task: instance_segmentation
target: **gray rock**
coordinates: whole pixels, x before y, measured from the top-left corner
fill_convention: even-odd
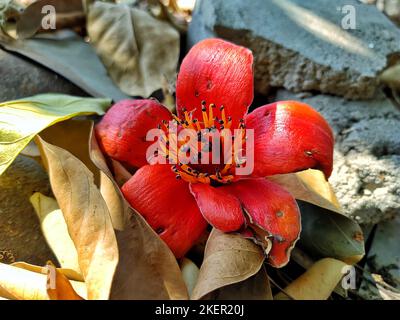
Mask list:
[[[367,256],[365,269],[366,269],[364,276],[372,280],[375,282],[373,278],[371,279],[370,273],[380,275],[386,286],[379,285],[379,282],[373,285],[368,281],[363,281],[359,289],[359,293],[366,299],[400,299],[400,251],[398,247],[400,240],[400,215],[397,215],[395,219],[378,224],[372,240],[370,249]]]
[[[0,262],[7,263],[11,263],[15,261],[23,261],[39,265],[45,265],[47,260],[57,261],[48,246],[42,234],[38,218],[29,200],[30,196],[35,192],[40,192],[46,195],[51,195],[51,189],[47,175],[39,164],[33,159],[20,155],[13,163],[0,177]]]
[[[348,215],[361,223],[374,223],[391,218],[400,213],[400,112],[392,106],[389,100],[383,99],[364,101],[347,101],[342,98],[325,95],[319,95],[303,98],[299,95],[283,90],[277,92],[276,100],[297,100],[302,101],[312,106],[324,116],[333,128],[336,140],[334,170],[330,180],[335,190],[339,200]]]
[[[342,96],[353,99],[368,99],[378,95],[379,81],[376,76],[390,64],[400,60],[400,30],[383,14],[373,6],[364,5],[354,0],[255,0],[251,1],[231,0],[198,0],[188,34],[188,44],[192,45],[204,38],[218,36],[250,48],[255,55],[255,89],[260,93],[266,94],[270,87],[284,87],[294,92],[307,91],[317,91]],[[346,4],[355,7],[356,29],[342,29],[342,20],[347,15],[341,11]]]
[[[383,12],[393,21],[400,26],[400,0],[358,0],[361,2],[372,5],[376,5],[379,10]]]
[[[83,96],[88,96],[83,91],[60,76],[49,70],[19,56],[0,49],[0,72],[1,76],[0,87],[0,102],[17,99],[43,93],[60,93]]]

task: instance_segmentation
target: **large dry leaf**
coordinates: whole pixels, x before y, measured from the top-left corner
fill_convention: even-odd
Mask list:
[[[92,128],[89,139],[89,146],[90,156],[92,161],[100,171],[100,178],[101,182],[100,186],[100,190],[109,210],[112,222],[114,229],[119,230],[124,230],[126,222],[128,219],[129,213],[129,209],[125,202],[123,197],[119,190],[118,186],[115,185],[114,181],[113,176],[107,165],[106,160],[98,144],[93,131],[94,129],[92,125]]]
[[[330,258],[326,258],[316,262],[315,264],[302,275],[285,288],[285,292],[295,299],[298,300],[327,300],[345,273],[343,268],[347,265],[344,262]],[[287,295],[282,292],[273,297],[278,300],[284,300],[288,299]]]
[[[344,213],[339,203],[331,186],[321,171],[312,169],[289,174],[282,174],[269,177],[268,179],[277,183],[283,187],[293,195],[296,199],[311,203],[313,204],[338,213]]]
[[[268,276],[264,266],[262,267],[259,272],[255,275],[244,281],[223,287],[219,289],[214,291],[211,295],[212,299],[221,300],[273,300],[273,298]]]
[[[90,148],[92,160],[103,173],[101,190],[106,202],[109,207],[114,224],[119,226],[116,231],[119,253],[119,263],[113,281],[111,293],[111,299],[188,299],[187,290],[177,262],[171,251],[140,215],[132,209],[124,199],[108,167],[105,159],[99,148],[94,135],[92,133]]]
[[[48,282],[51,278],[47,273],[48,268],[40,268],[40,272],[35,272],[18,267],[0,263],[0,296],[7,299],[30,300],[49,300],[50,298],[47,292]],[[75,292],[85,291],[85,284],[81,282],[69,281],[64,275],[62,282],[48,283],[51,285],[55,285],[53,288],[59,296],[68,296],[79,295]],[[55,269],[54,269],[55,273],[61,273]]]
[[[65,150],[39,139],[49,170],[50,180],[54,194],[62,211],[71,237],[77,250],[80,268],[84,277],[88,292],[88,299],[108,299],[113,278],[118,261],[118,248],[107,205],[94,183],[93,175],[84,165],[81,161]]]
[[[200,269],[199,278],[192,295],[192,299],[200,299],[217,289],[243,281],[258,273],[262,266],[265,257],[261,249],[255,244],[239,235],[229,234],[223,233],[214,228],[207,242],[203,263]],[[265,283],[266,287],[269,284]]]
[[[53,198],[49,197],[37,192],[31,196],[30,200],[37,214],[40,221],[42,231],[49,246],[55,255],[62,268],[72,269],[80,275],[81,271],[79,265],[77,251],[69,235],[67,226],[65,222],[63,214],[59,208],[57,201]]]
[[[69,152],[78,159],[93,173],[96,185],[99,185],[100,179],[100,174],[98,168],[93,163],[89,154],[89,139],[93,125],[93,120],[75,119],[68,120],[58,123],[46,129],[40,133],[40,137],[49,143],[57,146]]]
[[[18,18],[16,25],[16,33],[17,37],[23,39],[33,36],[38,30],[42,28],[42,21],[48,14],[48,10],[42,13],[42,9],[49,5],[55,8],[55,19],[56,24],[54,28],[59,29],[65,26],[65,21],[69,19],[72,24],[73,20],[83,16],[82,0],[39,0],[29,4]]]
[[[66,95],[54,94],[45,94],[19,100],[0,103],[0,175],[4,172],[17,156],[39,132],[52,125],[58,122],[66,120],[79,115],[100,114],[104,114],[105,110],[110,106],[111,101],[108,99],[99,99],[75,97]]]
[[[104,66],[96,54],[93,48],[80,37],[72,31],[62,30],[54,33],[38,36],[31,39],[11,41],[0,41],[0,45],[4,47],[9,51],[16,52],[31,59],[61,75],[89,94],[95,97],[108,97],[116,101],[129,97],[116,87],[108,75]]]
[[[179,33],[167,23],[156,19],[146,12],[126,5],[96,2],[88,8],[87,28],[90,39],[107,69],[111,77],[123,92],[130,95],[147,97],[157,90],[162,88],[164,79],[174,80],[179,56]]]

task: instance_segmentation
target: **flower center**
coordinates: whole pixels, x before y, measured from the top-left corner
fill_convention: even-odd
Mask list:
[[[222,104],[217,111],[217,106],[212,103],[207,106],[206,101],[202,101],[201,105],[202,119],[193,118],[193,111],[188,111],[183,107],[183,117],[179,118],[173,114],[174,122],[177,126],[179,132],[185,129],[193,134],[195,139],[187,137],[181,141],[169,133],[170,128],[168,122],[164,121],[159,127],[167,133],[164,137],[164,144],[163,154],[170,163],[173,163],[172,170],[176,175],[176,179],[182,179],[191,183],[203,183],[215,185],[226,184],[232,182],[235,176],[235,168],[240,167],[246,163],[244,159],[240,157],[246,138],[245,124],[242,118],[239,123],[237,130],[231,130],[232,118],[226,115],[224,106]],[[190,161],[183,163],[179,160],[181,156],[186,157],[191,154],[196,149],[195,156],[190,158]],[[218,158],[224,160],[215,162],[214,156],[216,152],[219,154]],[[177,146],[177,152],[171,152],[171,146],[173,144]],[[215,116],[219,111],[220,118]]]

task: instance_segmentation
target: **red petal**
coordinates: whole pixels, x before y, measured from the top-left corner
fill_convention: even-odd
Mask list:
[[[253,99],[253,73],[252,68],[253,56],[250,50],[220,39],[206,39],[196,44],[189,52],[183,61],[178,75],[176,92],[177,102],[177,113],[182,118],[182,108],[185,107],[189,112],[195,108],[194,117],[202,121],[201,102],[203,99],[208,104],[213,103],[217,106],[213,115],[221,119],[221,114],[219,108],[223,104],[227,116],[232,116],[233,128],[237,127],[239,119],[243,118],[246,113]]]
[[[321,115],[307,104],[294,101],[283,101],[263,106],[255,110],[246,116],[245,121],[248,129],[254,128],[255,143],[254,154],[254,170],[253,174],[256,176],[265,176],[277,174],[289,173],[310,168],[318,169],[322,170],[327,178],[331,175],[333,163],[333,153],[334,139],[332,131],[329,125]]]
[[[177,180],[168,165],[148,165],[139,169],[131,179],[122,187],[122,191],[125,197],[132,207],[138,211],[167,244],[177,258],[184,256],[189,249],[193,246],[206,229],[207,224],[198,208],[197,204],[189,190],[189,184],[182,180]]]
[[[147,100],[124,100],[119,102],[112,106],[100,122],[96,126],[96,136],[100,145],[104,152],[114,159],[128,164],[134,167],[140,167],[147,164],[146,155],[147,148],[155,142],[150,141],[146,141],[147,132],[151,129],[156,128],[164,120],[168,121],[172,118],[169,110],[155,100],[149,99]]]
[[[231,232],[236,231],[241,228],[245,221],[240,202],[236,197],[230,194],[221,188],[214,188],[207,184],[198,183],[196,184],[191,184],[190,189],[197,202],[197,203],[204,218],[214,227],[224,232]]]
[[[271,234],[272,248],[268,256],[270,264],[275,267],[281,267],[287,264],[290,258],[290,251],[294,246],[299,237],[301,229],[300,213],[296,201],[288,192],[278,185],[263,178],[242,180],[222,188],[225,188],[234,195],[238,197],[247,213],[250,217],[250,227],[254,230],[261,228]]]

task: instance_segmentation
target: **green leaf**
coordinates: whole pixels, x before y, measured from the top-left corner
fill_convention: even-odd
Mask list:
[[[24,99],[0,103],[0,175],[3,173],[16,157],[35,136],[44,129],[58,122],[63,121],[78,116],[94,114],[102,115],[112,102],[108,99],[104,99],[84,98],[58,94],[43,94]]]
[[[318,258],[329,257],[338,259],[348,263],[356,263],[365,254],[363,233],[359,225],[354,221],[345,216],[305,202],[298,201],[302,217],[302,232],[300,238],[299,244],[307,252],[313,256]]]

